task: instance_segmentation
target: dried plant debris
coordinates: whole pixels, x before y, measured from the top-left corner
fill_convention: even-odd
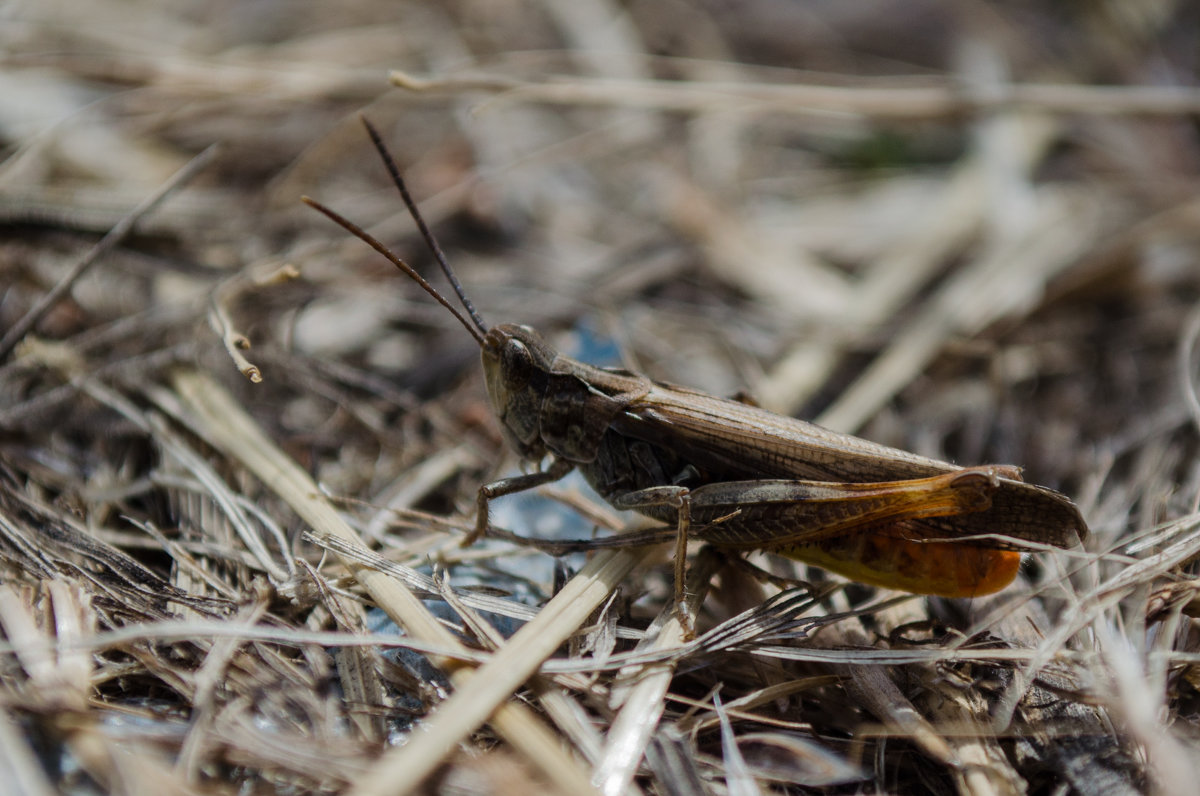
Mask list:
[[[0,32],[0,762],[16,793],[968,793],[1191,793],[1200,771],[1200,572],[1200,237],[1199,10],[1181,1],[969,7],[924,2],[748,3],[225,3],[179,10],[145,2],[47,0],[11,9]],[[437,270],[357,122],[363,112],[381,129],[439,241],[486,319],[534,325],[570,357],[757,403],[909,451],[964,464],[1003,462],[1074,498],[1092,530],[1085,548],[1032,552],[1009,590],[973,601],[924,598],[853,583],[766,553],[738,557],[692,544],[686,573],[689,628],[674,603],[670,545],[553,556],[494,538],[466,547],[479,485],[520,472],[487,400],[475,344],[441,308],[372,252],[299,202],[314,195],[374,234],[427,276]],[[634,524],[571,478],[495,502],[493,522],[520,536],[564,540],[619,532]]]

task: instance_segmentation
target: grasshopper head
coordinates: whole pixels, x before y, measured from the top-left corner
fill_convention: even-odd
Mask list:
[[[488,394],[507,440],[519,454],[528,459],[540,459],[547,450],[540,436],[540,421],[542,405],[552,364],[558,353],[535,331],[525,325],[501,324],[489,330],[481,347],[481,355]]]

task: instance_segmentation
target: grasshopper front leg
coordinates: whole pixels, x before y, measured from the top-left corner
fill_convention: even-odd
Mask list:
[[[501,479],[481,486],[477,494],[477,513],[475,529],[459,543],[461,547],[469,547],[487,534],[490,523],[490,501],[496,498],[532,489],[562,479],[576,466],[567,460],[555,458],[546,470]]]

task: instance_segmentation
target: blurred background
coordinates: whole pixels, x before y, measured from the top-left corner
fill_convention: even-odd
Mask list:
[[[486,321],[530,323],[570,355],[729,396],[745,390],[762,405],[895,446],[964,464],[1018,463],[1029,480],[1069,492],[1094,529],[1089,551],[1105,554],[1195,510],[1200,491],[1196,453],[1200,206],[1200,6],[1169,0],[1071,2],[645,2],[500,0],[449,2],[177,2],[39,0],[0,7],[0,332],[12,330],[110,228],[200,152],[217,143],[214,158],[8,345],[0,369],[0,457],[7,479],[96,528],[98,535],[169,578],[179,564],[141,536],[138,523],[179,524],[192,507],[160,482],[148,494],[132,488],[162,466],[142,430],[76,385],[88,378],[137,403],[180,362],[200,367],[232,389],[265,430],[332,494],[367,505],[469,513],[477,484],[513,470],[482,390],[475,345],[453,319],[379,257],[298,201],[310,194],[367,228],[428,275],[435,269],[357,118],[363,112],[379,127],[439,240]],[[1185,577],[1190,546],[1152,565],[1162,547],[1150,544],[1089,562],[1092,587],[1139,559],[1138,596],[1107,605],[1106,623],[1143,625],[1149,591]],[[1194,737],[1197,704],[1184,667],[1154,697]],[[233,598],[254,579],[256,565],[220,559]],[[1064,569],[1030,562],[1021,578],[1036,586],[1065,582]],[[1164,643],[1188,651],[1195,635],[1185,618]],[[1131,744],[1176,736],[1157,723]],[[39,579],[16,567],[3,578],[19,586]],[[299,523],[283,518],[284,532],[299,551]],[[255,385],[238,372],[252,364],[262,376]]]

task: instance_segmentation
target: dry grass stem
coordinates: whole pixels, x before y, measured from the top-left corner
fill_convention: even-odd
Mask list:
[[[998,87],[979,95],[960,85],[905,86],[896,84],[873,86],[843,86],[791,83],[786,85],[692,80],[631,80],[550,76],[540,80],[524,80],[481,74],[428,79],[400,71],[392,71],[389,80],[398,87],[417,92],[490,93],[507,102],[616,106],[703,114],[735,111],[740,113],[847,114],[899,119],[920,119],[1000,110],[1049,111],[1056,113],[1110,115],[1185,115],[1200,112],[1200,90],[1185,86],[1152,87],[1021,84]]]

